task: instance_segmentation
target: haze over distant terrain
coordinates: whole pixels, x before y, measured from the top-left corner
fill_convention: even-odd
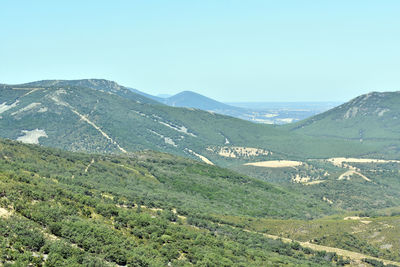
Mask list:
[[[155,96],[138,90],[129,88],[134,92],[164,104],[175,107],[183,107],[194,108],[234,117],[258,123],[275,124],[283,124],[295,122],[323,112],[340,104],[339,102],[245,102],[225,103],[219,102],[206,96],[190,91],[183,91],[175,95],[159,95]]]
[[[371,93],[360,96],[327,111],[299,122],[282,125],[258,124],[200,109],[179,107],[181,103],[202,104],[202,108],[230,106],[192,92],[183,92],[167,99],[168,106],[109,80],[86,79],[82,80],[46,80],[17,85],[0,85],[0,246],[0,264],[17,263],[23,267],[35,262],[52,266],[114,264],[132,266],[165,266],[170,262],[178,265],[211,266],[233,266],[237,263],[246,266],[306,266],[385,266],[400,266],[398,237],[400,229],[399,138],[400,92]]]
[[[143,1],[137,0],[88,0],[82,1],[21,0],[0,2],[0,266],[124,266],[128,267],[179,266],[284,266],[335,267],[339,266],[390,267],[400,265],[400,1],[347,0],[325,1],[297,0],[278,1],[264,0]]]
[[[364,0],[348,1],[276,1],[254,0],[249,1],[207,0],[198,2],[188,1],[108,1],[100,0],[26,1],[3,1],[0,12],[0,35],[5,37],[0,44],[0,75],[2,83],[15,84],[44,79],[75,79],[98,78],[112,80],[127,86],[144,89],[150,94],[167,93],[175,94],[185,90],[194,91],[219,101],[236,102],[261,101],[336,101],[343,102],[372,91],[394,91],[400,89],[399,69],[400,25],[400,2],[391,0],[379,1]]]

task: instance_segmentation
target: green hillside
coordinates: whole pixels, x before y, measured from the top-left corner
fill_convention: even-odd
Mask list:
[[[399,208],[390,211],[388,210],[371,213],[353,213],[337,216],[330,216],[325,218],[313,220],[282,220],[258,218],[251,219],[240,217],[227,216],[223,219],[243,225],[250,231],[266,233],[284,238],[290,238],[296,240],[302,244],[310,244],[311,247],[316,246],[322,246],[345,249],[349,255],[353,252],[361,253],[381,259],[386,259],[390,261],[394,261],[391,266],[400,266],[400,258],[398,237],[400,232],[400,223]],[[385,266],[375,261],[375,266]],[[355,266],[360,266],[360,263]]]
[[[269,239],[260,234],[243,232],[240,226],[230,226],[217,217],[250,215],[271,218],[303,218],[332,212],[327,205],[256,180],[236,174],[230,171],[170,155],[152,152],[143,152],[128,156],[109,156],[72,153],[9,141],[0,141],[0,262],[6,266],[10,264],[25,266],[29,263],[35,266],[113,266],[117,265],[140,266],[188,266],[192,264],[203,266],[249,266],[294,265],[321,266],[347,262],[333,253],[320,253],[300,246]]]
[[[322,199],[331,206],[337,209],[352,211],[365,211],[400,206],[400,185],[399,181],[400,175],[399,171],[400,167],[400,162],[366,163],[355,163],[347,162],[342,166],[335,166],[330,162],[319,160],[304,161],[302,165],[295,168],[290,167],[282,168],[269,168],[243,165],[231,166],[232,169],[267,182],[273,183],[300,193],[310,196],[314,196],[315,199]]]
[[[16,139],[22,136],[24,130],[40,129],[48,136],[38,139],[40,144],[76,151],[103,152],[112,152],[117,153],[147,149],[157,150],[194,157],[187,149],[200,153],[209,145],[225,144],[225,137],[233,143],[255,143],[254,135],[264,135],[272,140],[280,137],[281,131],[271,128],[260,127],[251,123],[228,117],[209,113],[204,111],[181,108],[174,108],[158,104],[152,104],[119,96],[110,91],[106,92],[102,90],[85,87],[64,86],[40,87],[35,88],[30,84],[19,87],[4,87],[1,91],[1,101],[5,107],[1,115],[1,135],[7,138]],[[245,133],[244,129],[252,128],[252,134]]]
[[[99,190],[118,197],[129,196],[130,201],[148,206],[155,206],[163,208],[174,207],[182,214],[201,212],[210,215],[214,213],[224,214],[284,218],[311,218],[334,212],[330,207],[319,200],[300,195],[258,180],[244,176],[228,170],[195,161],[158,152],[139,152],[126,156],[111,156],[91,154],[77,154],[29,145],[24,145],[10,141],[1,141],[2,163],[18,172],[36,173],[40,176],[90,188],[94,186]]]
[[[369,256],[398,261],[397,249],[389,235],[399,229],[379,228],[381,224],[396,225],[397,217],[372,219],[368,233],[383,230],[390,244],[364,234],[354,234],[349,223],[340,218],[324,216],[352,211],[363,217],[372,217],[378,210],[400,206],[398,161],[389,161],[363,163],[349,162],[333,163],[328,157],[387,158],[397,156],[396,141],[384,133],[397,126],[382,127],[373,139],[371,130],[366,131],[361,143],[359,138],[324,134],[313,136],[319,128],[335,130],[319,123],[336,121],[336,132],[348,120],[355,120],[348,127],[368,126],[368,117],[372,124],[393,121],[395,104],[373,113],[387,102],[386,96],[379,102],[375,93],[368,97],[362,97],[314,118],[314,122],[281,127],[257,124],[200,110],[170,107],[138,95],[115,83],[103,80],[80,80],[76,81],[42,81],[18,86],[2,85],[0,89],[0,137],[57,148],[64,150],[23,144],[8,140],[0,140],[0,185],[1,261],[6,264],[15,263],[23,266],[30,262],[40,266],[102,265],[163,266],[170,262],[174,266],[199,265],[252,266],[275,265],[340,265],[348,262],[335,254],[317,252],[287,240],[271,240],[265,233],[291,238],[298,241],[363,253]],[[244,164],[261,161],[283,159],[297,160],[300,164],[293,167],[267,168]],[[224,169],[191,159],[202,160],[232,169]],[[307,226],[307,233],[299,234],[302,224]],[[284,231],[285,225],[296,232]],[[341,233],[336,239],[333,235],[334,231]],[[308,126],[317,128],[307,133]],[[65,150],[90,153],[73,153]],[[364,107],[354,111],[354,106]],[[388,143],[393,147],[388,153]]]
[[[326,112],[300,122],[283,127],[295,132],[317,137],[329,137],[344,140],[355,140],[365,144],[372,144],[380,147],[380,150],[388,154],[397,154],[400,150],[399,138],[400,130],[400,92],[387,92],[381,93],[377,92],[373,92],[368,94],[360,96],[344,104]]]
[[[316,138],[290,132],[283,128],[253,123],[196,109],[176,108],[159,104],[112,82],[101,80],[80,80],[76,81],[42,81],[27,84],[1,87],[0,102],[0,137],[45,145],[73,151],[81,151],[103,153],[122,153],[148,149],[166,152],[199,159],[206,157],[213,162],[223,165],[228,163],[226,158],[215,152],[218,148],[239,146],[264,149],[273,152],[274,157],[316,158],[334,156],[362,155],[379,152],[376,147],[351,140],[340,140],[324,137]]]

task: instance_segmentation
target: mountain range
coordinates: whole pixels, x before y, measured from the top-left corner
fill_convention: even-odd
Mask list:
[[[170,97],[176,100],[167,103],[106,80],[89,79],[85,80],[47,80],[18,85],[0,85],[0,234],[0,262],[26,265],[34,261],[50,265],[151,266],[174,264],[181,267],[190,264],[232,266],[237,263],[243,266],[278,265],[302,265],[314,266],[356,264],[380,266],[385,263],[397,265],[400,260],[398,239],[399,225],[400,187],[398,181],[400,142],[397,137],[400,96],[399,92],[373,93],[360,96],[328,111],[299,122],[283,125],[259,124],[197,108],[177,107],[191,99],[193,106],[199,98],[204,107],[226,107],[190,92]]]
[[[268,102],[266,103],[259,102],[251,103],[235,103],[229,104],[220,102],[192,91],[183,91],[175,95],[165,97],[155,96],[145,93],[136,89],[130,88],[133,92],[167,105],[175,107],[181,107],[194,108],[209,111],[220,114],[234,117],[258,123],[275,124],[284,124],[298,121],[327,110],[339,104],[335,102],[315,102],[289,103],[291,102],[281,103]]]
[[[168,97],[162,98],[164,97],[155,96],[145,93],[136,89],[130,88],[130,90],[136,93],[164,104],[175,107],[183,107],[194,108],[208,111],[223,110],[233,110],[244,111],[245,109],[225,104],[202,95],[191,91],[183,91],[177,94]],[[220,113],[219,111],[215,113]]]
[[[79,80],[77,81],[42,81],[20,85],[5,85],[1,86],[0,112],[1,137],[41,144],[74,151],[123,153],[147,149],[157,150],[210,161],[225,161],[231,159],[221,155],[221,149],[228,147],[239,147],[269,151],[269,157],[277,158],[296,157],[321,157],[339,154],[345,147],[353,148],[344,154],[353,155],[370,152],[375,148],[352,141],[310,137],[292,132],[280,127],[254,123],[197,109],[170,107],[149,99],[113,82],[102,80]],[[268,157],[261,152],[260,157]],[[318,143],[318,149],[314,148]]]

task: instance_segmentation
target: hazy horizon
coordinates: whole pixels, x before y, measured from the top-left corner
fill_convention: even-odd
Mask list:
[[[343,102],[370,91],[400,91],[399,63],[400,31],[400,1],[343,1],[326,2],[304,1],[217,1],[186,2],[182,1],[64,1],[33,1],[5,1],[0,12],[0,33],[3,39],[0,45],[0,79],[2,83],[14,84],[46,79],[82,79],[95,77],[115,81],[122,85],[138,89],[150,94],[174,94],[186,90],[194,91],[222,102],[327,102]]]
[[[225,100],[223,98],[219,99],[213,98],[198,91],[188,90],[182,90],[172,94],[167,92],[163,93],[154,92],[156,93],[151,93],[145,90],[141,90],[122,84],[118,83],[118,81],[114,81],[110,80],[110,81],[115,82],[122,86],[135,90],[137,90],[146,94],[161,98],[166,98],[171,97],[180,93],[187,91],[194,92],[222,103],[233,105],[236,104],[243,104],[243,105],[252,103],[254,104],[258,104],[275,103],[279,104],[290,103],[321,103],[342,104],[360,95],[354,95],[356,96],[346,99],[333,101],[335,100],[306,100],[308,99],[294,100],[279,99],[273,100],[245,100],[241,101],[239,100],[235,101]],[[49,80],[100,80],[104,78],[80,78],[78,79],[48,79],[34,80],[21,83],[5,83],[0,81],[0,84],[11,85],[18,85],[26,83],[42,81]],[[379,91],[370,91],[362,94],[374,92],[391,92],[386,90]]]

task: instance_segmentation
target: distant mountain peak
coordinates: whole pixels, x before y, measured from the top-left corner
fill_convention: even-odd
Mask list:
[[[168,97],[154,96],[148,94],[131,88],[129,89],[134,92],[142,95],[167,105],[177,107],[182,107],[199,109],[208,111],[225,110],[240,110],[243,108],[234,107],[220,102],[205,96],[193,91],[188,90],[182,91],[174,95]]]
[[[183,90],[185,91],[182,91],[179,93],[175,95],[190,94],[188,95],[192,94],[195,95],[204,96],[200,94],[193,91],[187,90]]]
[[[220,102],[200,94],[189,90],[186,90],[181,92],[163,100],[163,103],[172,106],[180,107],[195,108],[205,110],[214,110],[233,109],[237,109],[237,108]]]

